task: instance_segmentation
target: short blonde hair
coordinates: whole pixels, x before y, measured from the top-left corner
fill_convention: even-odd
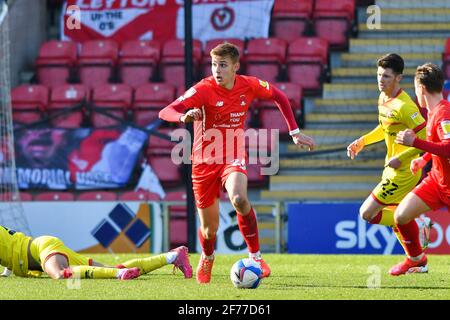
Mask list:
[[[226,57],[230,57],[233,63],[237,63],[239,60],[239,50],[236,45],[233,44],[228,42],[225,42],[218,45],[210,51],[211,58],[213,56]]]

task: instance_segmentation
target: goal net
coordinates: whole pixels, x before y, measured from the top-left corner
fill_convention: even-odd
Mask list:
[[[23,232],[30,235],[29,227],[24,212],[17,183],[14,150],[14,134],[12,118],[12,112],[10,92],[11,88],[10,79],[10,52],[8,8],[4,1],[0,1],[0,224],[12,229]]]

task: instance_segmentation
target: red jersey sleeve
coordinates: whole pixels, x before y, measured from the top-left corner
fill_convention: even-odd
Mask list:
[[[273,100],[276,104],[283,116],[285,120],[290,131],[298,129],[298,125],[297,125],[293,111],[289,101],[285,94],[280,90],[268,82],[267,81],[263,81],[253,77],[250,77],[255,94],[255,98],[266,100]]]
[[[166,121],[171,122],[179,122],[182,115],[184,115],[185,111],[192,108],[200,108],[203,104],[203,100],[200,92],[202,91],[202,84],[197,84],[188,90],[181,96],[163,109],[159,113],[159,118]]]

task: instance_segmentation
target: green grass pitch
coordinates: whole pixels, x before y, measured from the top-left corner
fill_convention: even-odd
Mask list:
[[[132,281],[106,280],[82,280],[78,283],[64,280],[60,281],[53,280],[46,277],[34,279],[11,276],[7,278],[0,278],[0,300],[15,299],[43,299],[47,300],[58,299],[83,300],[112,299],[154,300],[158,299],[175,300],[273,300],[364,299],[410,300],[419,299],[450,299],[450,256],[429,256],[429,273],[392,277],[387,274],[389,267],[402,260],[403,256],[359,255],[309,255],[265,254],[265,259],[272,268],[272,276],[262,280],[260,287],[255,290],[234,288],[229,279],[229,271],[233,263],[245,255],[217,255],[213,271],[212,282],[208,285],[198,285],[194,279],[184,279],[181,273],[172,274],[172,266],[167,266]],[[139,255],[120,255],[116,257],[109,255],[92,255],[95,260],[109,264],[116,264],[127,259],[134,258]],[[199,258],[199,254],[190,254],[191,262],[195,270]]]

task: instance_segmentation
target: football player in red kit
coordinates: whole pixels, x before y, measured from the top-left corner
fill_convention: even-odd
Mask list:
[[[401,201],[395,213],[394,219],[408,249],[408,256],[405,261],[394,266],[389,272],[393,275],[399,275],[413,272],[421,268],[427,268],[427,258],[420,245],[416,230],[417,224],[413,220],[421,214],[430,210],[436,210],[445,206],[450,207],[450,102],[443,99],[442,91],[444,79],[443,72],[435,64],[427,63],[417,68],[415,79],[415,91],[420,107],[428,109],[427,136],[426,140],[419,139],[412,130],[406,130],[398,133],[396,139],[397,143],[417,148],[427,152],[421,157],[411,161],[411,171],[415,172],[426,165],[428,161],[432,158],[432,169],[426,178]]]
[[[237,212],[238,225],[247,245],[250,257],[261,263],[264,278],[270,275],[270,268],[261,257],[256,216],[247,197],[247,180],[245,148],[243,143],[232,143],[232,148],[227,140],[236,138],[242,142],[244,138],[243,130],[248,109],[254,99],[271,99],[276,103],[287,123],[293,142],[301,147],[314,148],[314,139],[301,133],[296,122],[290,103],[284,93],[269,83],[250,76],[238,75],[239,63],[239,51],[235,45],[228,43],[222,43],[209,52],[212,58],[212,76],[204,79],[192,87],[182,96],[159,112],[160,119],[172,122],[185,123],[194,122],[194,142],[192,150],[192,177],[194,194],[201,225],[198,234],[202,250],[202,254],[196,272],[196,278],[199,283],[209,283],[214,259],[214,250],[219,221],[219,196],[221,188],[225,188],[232,204]]]

